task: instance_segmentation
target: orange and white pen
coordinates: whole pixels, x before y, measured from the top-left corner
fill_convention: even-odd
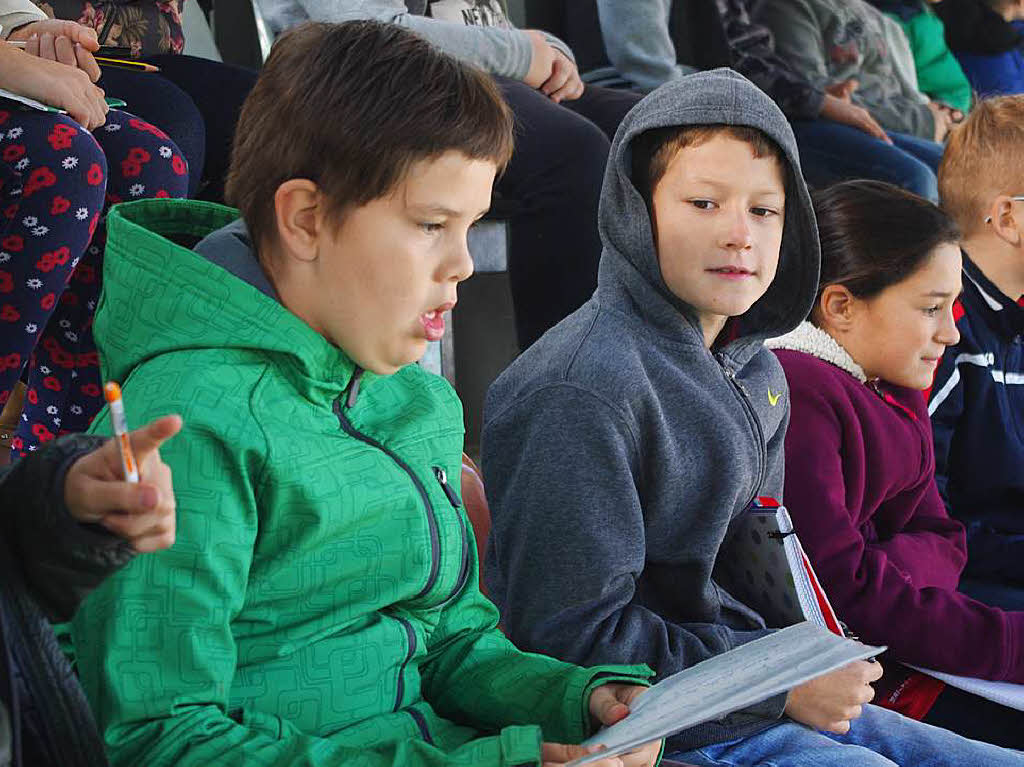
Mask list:
[[[138,483],[139,477],[137,466],[131,448],[120,386],[113,382],[108,382],[104,388],[105,398],[108,404],[115,438],[119,445],[124,477],[127,482]]]

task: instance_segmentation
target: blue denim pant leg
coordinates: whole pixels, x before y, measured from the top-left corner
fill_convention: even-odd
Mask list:
[[[843,736],[817,732],[788,720],[746,739],[717,744],[686,752],[671,754],[666,757],[702,767],[892,767],[896,764],[900,767],[1003,767],[1024,765],[1024,754],[960,737],[951,732],[912,720],[882,708],[867,705],[862,717],[854,721],[849,733]]]
[[[959,591],[985,604],[1013,611],[1024,611],[1024,587],[1017,585],[978,578],[962,577],[959,586]]]
[[[892,183],[934,201],[938,199],[936,171],[943,149],[939,144],[912,136],[895,133],[889,134],[894,143],[890,145],[856,128],[826,120],[793,120],[792,125],[797,140],[803,172],[812,187],[822,188],[842,180],[857,178],[868,178]]]

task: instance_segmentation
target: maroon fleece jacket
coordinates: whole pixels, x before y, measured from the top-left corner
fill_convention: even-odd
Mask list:
[[[776,349],[791,388],[791,419],[785,442],[786,463],[784,501],[794,520],[795,528],[838,615],[864,642],[889,645],[891,659],[960,675],[1024,683],[1024,612],[1009,612],[980,603],[955,590],[966,559],[965,535],[960,523],[949,518],[934,481],[935,462],[930,424],[922,392],[884,384],[863,383],[846,371],[808,353]]]

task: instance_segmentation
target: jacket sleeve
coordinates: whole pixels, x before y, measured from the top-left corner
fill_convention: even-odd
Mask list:
[[[133,550],[126,542],[97,525],[82,525],[71,517],[64,503],[64,481],[68,470],[76,460],[100,446],[104,439],[75,435],[63,437],[47,448],[30,454],[14,466],[0,482],[0,529],[4,539],[11,542],[11,549],[34,601],[53,623],[68,620],[88,593],[133,557]]]
[[[402,0],[297,0],[311,20],[341,22],[359,19],[374,19],[404,26],[422,36],[438,48],[495,75],[521,80],[529,72],[532,56],[532,46],[528,35],[522,30],[508,28],[468,26],[409,13]],[[549,36],[549,41],[572,59],[571,50],[563,43]]]
[[[947,672],[996,680],[1024,682],[1024,650],[1021,643],[1024,613],[1008,613],[973,600],[948,585],[950,578],[915,572],[914,559],[924,553],[951,554],[950,570],[958,571],[964,557],[945,521],[937,493],[932,488],[925,493],[904,541],[900,532],[893,533],[891,543],[878,544],[855,523],[856,510],[849,508],[842,442],[843,424],[827,393],[808,385],[794,392],[792,424],[786,439],[787,467],[786,504],[792,512],[797,531],[838,613],[865,642],[888,645],[894,659]],[[921,642],[921,637],[941,637],[941,641]]]
[[[899,90],[888,93],[882,101],[864,105],[884,128],[913,135],[930,140],[934,137],[935,119],[928,105],[930,99],[919,90],[916,69],[912,79],[901,70],[898,59],[914,58],[903,29],[893,30],[886,22],[897,25],[871,6],[865,6],[866,12],[877,14],[884,29],[890,30],[890,34],[886,36],[886,46],[898,46],[898,52],[882,51],[877,46],[868,46],[862,65],[862,71],[869,73],[887,69],[892,72]],[[860,102],[856,92],[853,97],[854,102]]]
[[[725,21],[726,33],[733,58],[733,68],[748,78],[769,95],[790,119],[812,119],[819,116],[824,100],[824,86],[828,84],[817,23],[809,24],[800,12],[811,13],[804,3],[784,4],[766,2],[759,6],[757,23],[752,22],[742,0],[718,0]],[[766,27],[759,24],[777,18],[779,26]]]
[[[928,412],[931,418],[936,466],[935,474],[937,487],[949,514],[957,518],[968,518],[986,510],[954,508],[949,486],[957,430],[965,428],[965,385],[956,362],[958,355],[972,352],[972,348],[964,345],[966,338],[962,338],[961,344],[947,349],[938,367],[929,396]],[[1024,581],[1024,537],[996,530],[980,521],[967,524],[968,575],[982,579]],[[958,325],[963,335],[968,336],[962,320]]]
[[[228,695],[239,659],[231,624],[243,605],[258,530],[257,511],[263,456],[222,441],[213,425],[182,406],[186,424],[181,435],[161,448],[162,458],[184,482],[179,484],[177,542],[168,550],[140,557],[97,590],[81,609],[71,625],[81,681],[97,719],[113,767],[208,767],[327,767],[439,767],[470,764],[492,767],[540,764],[540,739],[537,727],[509,727],[493,737],[476,739],[449,753],[416,738],[376,748],[353,748],[298,730],[290,721],[255,709],[228,710]],[[151,415],[140,410],[139,421]]]
[[[610,62],[619,74],[643,91],[651,91],[664,83],[682,76],[684,72],[678,63],[676,47],[671,37],[669,25],[670,0],[633,0],[627,4],[616,0],[597,0],[597,8],[602,36]]]
[[[966,113],[971,106],[972,90],[964,71],[946,43],[943,22],[930,8],[902,25],[915,59],[920,90]]]
[[[7,39],[11,32],[18,27],[31,22],[43,20],[47,18],[44,12],[29,0],[0,0],[0,39]]]
[[[645,665],[582,668],[547,656],[519,651],[497,626],[498,610],[480,592],[476,545],[470,545],[472,562],[468,582],[456,599],[443,608],[438,625],[429,637],[428,655],[421,665],[424,695],[441,715],[485,731],[495,731],[510,723],[516,725],[539,724],[547,741],[578,744],[592,733],[588,705],[591,692],[596,686],[612,682],[646,685],[653,672]]]
[[[643,472],[637,435],[620,411],[588,391],[563,383],[537,391],[484,423],[482,461],[492,518],[486,580],[502,610],[502,627],[519,646],[584,665],[599,663],[648,663],[662,678],[764,634],[760,632],[735,632],[721,625],[707,623],[677,624],[638,602],[637,583],[646,561],[645,529],[641,492]]]
[[[930,100],[921,90],[918,78],[918,66],[921,62],[917,59],[908,36],[907,27],[902,25],[887,15],[879,13],[879,20],[882,25],[885,41],[893,71],[901,87],[901,91],[909,97],[921,103],[926,103]]]

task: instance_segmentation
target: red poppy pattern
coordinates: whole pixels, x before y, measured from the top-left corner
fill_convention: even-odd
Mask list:
[[[28,363],[28,390],[24,415],[13,443],[15,459],[64,432],[84,430],[102,404],[97,352],[91,334],[92,317],[101,287],[102,257],[105,235],[102,215],[112,202],[158,196],[185,196],[187,189],[187,168],[180,150],[161,130],[121,110],[110,110],[106,124],[90,134],[69,118],[31,111],[0,112],[0,298],[0,402],[4,401]]]

